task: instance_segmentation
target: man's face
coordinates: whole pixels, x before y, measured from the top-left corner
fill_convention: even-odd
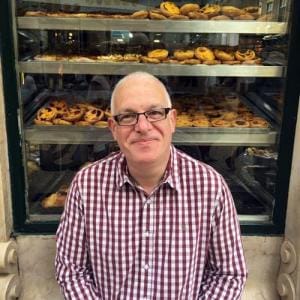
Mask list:
[[[176,122],[176,110],[171,110],[165,119],[152,123],[149,122],[144,115],[140,115],[136,125],[124,126],[119,126],[112,118],[108,123],[114,138],[118,143],[121,150],[124,154],[127,160],[128,164],[163,163],[168,159],[170,151],[170,147],[172,136],[175,130]],[[119,87],[115,95],[115,108],[114,115],[132,112],[143,112],[158,108],[163,108],[169,106],[165,96],[165,93],[161,86],[150,78],[133,78],[128,80],[125,84]]]

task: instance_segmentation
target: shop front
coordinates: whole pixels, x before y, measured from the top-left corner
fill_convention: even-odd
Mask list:
[[[78,170],[118,149],[107,127],[107,121],[110,116],[110,96],[115,83],[124,75],[137,71],[145,71],[155,75],[166,85],[178,114],[177,124],[173,142],[177,148],[212,166],[221,173],[231,189],[240,221],[249,276],[242,299],[296,299],[300,298],[298,262],[300,243],[298,236],[300,210],[297,205],[300,189],[299,177],[300,171],[300,127],[298,108],[300,89],[297,74],[300,68],[300,26],[296,16],[300,14],[300,4],[295,1],[213,1],[192,1],[194,5],[181,1],[174,3],[155,1],[29,1],[2,1],[0,12],[0,114],[0,176],[0,288],[0,298],[18,297],[22,299],[63,299],[54,276],[55,233],[72,179]]]

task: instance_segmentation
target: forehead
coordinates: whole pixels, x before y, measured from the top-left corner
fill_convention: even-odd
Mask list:
[[[115,107],[117,111],[125,110],[127,109],[136,110],[144,108],[145,109],[155,106],[165,106],[168,102],[166,97],[166,93],[162,85],[158,82],[150,78],[132,78],[123,83],[117,90],[115,96]]]

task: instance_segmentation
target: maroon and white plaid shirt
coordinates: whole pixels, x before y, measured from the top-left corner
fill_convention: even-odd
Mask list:
[[[232,197],[224,180],[214,169],[194,159],[172,147],[170,160],[163,180],[149,196],[140,187],[136,186],[129,175],[124,154],[115,153],[103,160],[96,162],[80,171],[73,180],[57,235],[57,249],[56,262],[57,278],[65,298],[74,300],[105,299],[171,299],[231,300],[240,299],[247,274],[240,237],[239,225]]]

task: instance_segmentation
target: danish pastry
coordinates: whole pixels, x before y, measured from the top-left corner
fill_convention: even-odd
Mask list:
[[[180,8],[180,13],[183,15],[189,16],[187,15],[191,12],[197,11],[201,8],[200,7],[198,4],[189,3],[182,5]]]
[[[195,49],[195,56],[199,59],[203,61],[215,60],[215,56],[212,50],[206,47],[199,47]]]
[[[240,15],[235,17],[234,16],[234,20],[253,20],[256,18],[252,17],[254,16],[248,13],[245,13]]]
[[[206,60],[202,61],[202,64],[208,65],[212,65],[221,64],[221,61],[219,60],[214,60],[216,59],[212,60]]]
[[[241,61],[252,60],[256,58],[256,55],[254,51],[249,49],[248,50],[242,51],[243,50],[238,50],[235,52],[235,56],[237,60]]]
[[[160,9],[163,15],[166,15],[164,16],[169,17],[173,15],[178,15],[180,14],[180,10],[178,6],[174,3],[169,1],[165,1],[160,4]]]
[[[95,123],[94,122],[94,126],[102,128],[108,127],[108,123],[105,121],[99,121]]]
[[[135,62],[139,62],[141,58],[141,55],[140,54],[136,54],[132,53],[134,54],[127,53],[129,54],[124,54],[123,58],[125,62],[126,61]]]
[[[164,49],[154,49],[156,50],[149,51],[147,55],[150,58],[154,58],[159,60],[163,60],[167,58],[168,56],[168,50]]]
[[[231,20],[231,18],[227,16],[223,15],[217,15],[219,16],[215,16],[210,19],[211,20]]]
[[[182,15],[173,15],[171,16],[167,19],[174,20],[187,20],[190,18],[188,16]]]
[[[201,64],[201,61],[198,59],[192,58],[190,59],[186,59],[180,62],[180,63],[185,64],[192,65]]]
[[[197,119],[192,121],[192,126],[197,127],[210,127],[210,121],[208,119],[204,118],[200,119]]]
[[[75,124],[75,125],[82,126],[91,126],[91,123],[88,122],[83,120],[79,120],[81,121],[77,121]]]
[[[174,53],[174,57],[178,60],[180,61],[188,59],[192,59],[194,56],[194,50],[175,50]]]

